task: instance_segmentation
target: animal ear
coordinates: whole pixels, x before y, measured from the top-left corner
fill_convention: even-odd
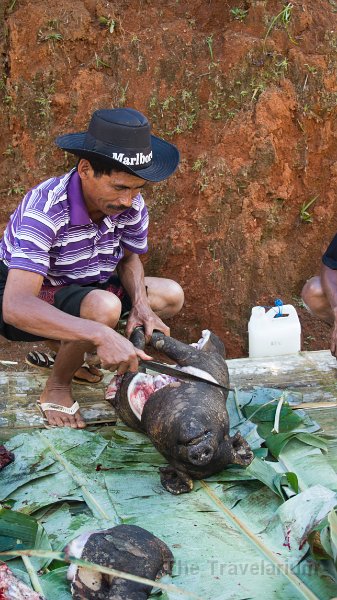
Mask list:
[[[218,353],[224,358],[226,358],[226,352],[224,344],[220,338],[212,332],[208,330],[202,331],[202,337],[199,341],[197,345],[200,351],[205,352],[214,353]]]
[[[169,492],[173,494],[177,495],[190,492],[193,488],[193,480],[184,472],[178,470],[170,466],[165,467],[160,467],[160,476],[161,482],[164,488]]]
[[[159,538],[155,538],[157,546],[161,554],[162,562],[163,563],[161,568],[158,572],[156,578],[162,577],[167,574],[171,575],[174,563],[174,557],[172,553],[165,543]]]
[[[230,438],[231,449],[230,456],[230,463],[239,465],[243,466],[247,466],[253,461],[254,455],[250,447],[247,442],[238,431],[234,436]]]
[[[99,595],[99,592],[105,592],[103,587],[104,581],[107,576],[101,573],[90,570],[86,567],[78,567],[74,582],[72,584],[72,590],[74,597],[83,598],[89,598],[94,597],[92,594]]]

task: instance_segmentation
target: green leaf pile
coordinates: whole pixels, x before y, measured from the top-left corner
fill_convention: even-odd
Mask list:
[[[170,495],[161,486],[157,467],[166,463],[144,435],[133,432],[122,425],[102,429],[101,433],[68,429],[35,431],[14,436],[6,445],[15,455],[15,461],[0,473],[0,550],[4,552],[37,549],[45,550],[45,557],[6,558],[16,574],[41,590],[47,600],[71,600],[64,561],[47,556],[50,550],[61,551],[70,540],[83,532],[111,527],[119,523],[133,523],[144,527],[163,540],[172,550],[175,560],[172,578],[165,577],[162,581],[176,585],[182,592],[154,590],[155,597],[167,600],[181,598],[186,590],[205,600],[248,598],[327,599],[337,595],[334,568],[337,553],[336,516],[333,508],[337,505],[337,479],[333,458],[329,457],[329,441],[318,435],[319,426],[302,411],[292,412],[290,396],[280,410],[279,433],[273,433],[277,405],[282,391],[265,390],[230,394],[228,404],[233,432],[240,430],[248,439],[257,457],[247,469],[230,468],[203,481],[196,481],[192,493],[179,496]],[[315,560],[309,550],[311,532],[321,526],[327,551],[324,562]],[[260,448],[265,439],[267,448]]]

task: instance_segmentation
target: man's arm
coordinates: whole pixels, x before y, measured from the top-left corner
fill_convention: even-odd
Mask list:
[[[3,317],[5,322],[23,330],[47,339],[53,339],[65,341],[88,341],[94,344],[103,365],[107,368],[118,366],[122,364],[120,375],[128,370],[137,372],[138,366],[138,360],[137,355],[144,359],[149,358],[146,354],[136,348],[126,339],[112,329],[102,323],[69,315],[41,300],[38,296],[43,280],[42,276],[33,272],[16,269],[11,269],[8,274],[3,301]]]
[[[330,306],[333,319],[333,327],[331,339],[331,353],[337,357],[337,270],[332,269],[328,267],[324,264],[322,264],[321,271],[321,282],[323,291],[328,301]]]
[[[126,330],[126,335],[130,336],[134,328],[140,325],[144,326],[146,339],[149,340],[152,334],[154,329],[161,331],[166,335],[169,335],[170,330],[163,322],[153,311],[148,300],[144,279],[144,273],[143,266],[138,255],[130,251],[125,249],[124,256],[118,264],[117,269],[118,275],[124,288],[127,292],[131,300],[132,306],[128,320]]]

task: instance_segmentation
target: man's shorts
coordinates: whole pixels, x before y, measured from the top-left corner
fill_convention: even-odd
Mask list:
[[[53,286],[43,285],[39,294],[39,298],[66,313],[78,317],[80,316],[80,307],[83,299],[90,291],[99,289],[106,290],[114,294],[121,300],[122,306],[122,314],[131,309],[131,302],[117,275],[112,275],[106,282],[102,283],[83,285],[74,284],[61,286]],[[42,338],[20,330],[11,325],[6,324],[3,320],[2,313],[2,308],[3,296],[8,273],[7,267],[0,261],[0,334],[8,340],[17,341],[40,341],[47,338]],[[24,295],[24,289],[21,294]]]

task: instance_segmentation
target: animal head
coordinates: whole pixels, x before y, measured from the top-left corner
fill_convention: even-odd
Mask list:
[[[129,375],[123,376],[123,384],[113,403],[122,418],[129,426],[145,431],[158,451],[165,456],[170,466],[161,469],[161,479],[165,488],[172,493],[180,493],[188,491],[193,487],[192,477],[198,479],[212,475],[233,464],[247,466],[253,460],[253,455],[247,443],[238,432],[234,437],[229,434],[229,419],[226,407],[228,391],[199,381],[183,381],[178,378],[170,378],[159,387],[156,382],[149,383],[144,377],[144,390],[136,388],[143,385],[141,377]],[[209,331],[204,331],[201,339],[197,344],[191,345],[185,344],[159,332],[154,332],[151,343],[157,349],[176,362],[178,367],[185,371],[191,370],[202,377],[214,380],[224,386],[229,387],[229,379],[223,344],[219,338]],[[145,336],[138,328],[137,333],[137,341],[132,340],[137,347],[145,347]],[[147,396],[146,391],[151,390]]]

